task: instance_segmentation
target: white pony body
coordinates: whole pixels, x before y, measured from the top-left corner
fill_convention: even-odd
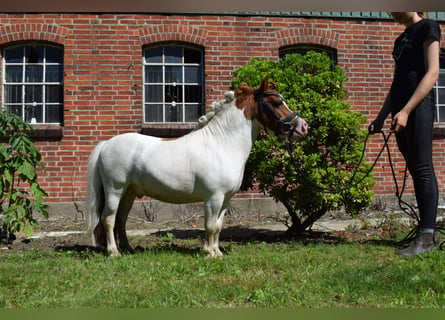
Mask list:
[[[88,169],[89,187],[88,198],[89,220],[89,231],[93,233],[93,241],[95,245],[106,247],[109,254],[113,256],[120,255],[118,247],[123,251],[132,251],[126,235],[125,224],[130,210],[136,197],[148,196],[165,202],[176,203],[204,202],[206,239],[204,249],[210,256],[218,256],[222,254],[219,248],[219,237],[225,212],[231,198],[238,190],[241,184],[245,165],[254,141],[258,134],[260,125],[258,121],[247,118],[245,108],[239,108],[232,94],[228,94],[224,101],[219,102],[211,120],[206,125],[178,139],[165,139],[133,133],[122,134],[100,143],[91,154]]]
[[[186,203],[203,201],[214,194],[233,195],[239,188],[244,170],[244,166],[252,146],[252,128],[253,122],[247,121],[242,116],[242,111],[231,105],[226,111],[219,115],[221,121],[211,121],[207,126],[175,140],[170,140],[133,133],[122,134],[107,141],[101,146],[100,161],[101,165],[100,170],[114,172],[114,174],[107,177],[115,187],[131,189],[136,197],[149,196],[165,202],[174,203]],[[234,124],[230,119],[240,122],[235,139],[228,130],[221,130],[221,126]]]

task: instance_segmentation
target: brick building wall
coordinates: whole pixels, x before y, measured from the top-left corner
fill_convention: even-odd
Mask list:
[[[142,47],[156,42],[177,41],[198,45],[204,48],[205,103],[208,107],[212,101],[221,99],[223,92],[229,88],[232,71],[254,58],[278,59],[280,48],[297,44],[323,45],[337,49],[338,64],[345,70],[348,79],[346,84],[347,100],[352,106],[372,120],[380,108],[390,85],[393,65],[391,54],[393,42],[404,27],[388,20],[369,20],[262,16],[130,14],[10,14],[0,13],[0,47],[22,41],[45,41],[62,45],[64,50],[64,126],[36,125],[36,143],[42,154],[46,171],[40,174],[41,185],[49,194],[48,202],[81,202],[85,199],[86,165],[89,154],[97,142],[125,132],[167,132],[173,129],[190,129],[190,125],[160,125],[156,127],[143,122]],[[394,194],[394,185],[385,155],[376,166],[374,172],[377,182],[374,190],[376,195]],[[434,157],[441,192],[445,183],[445,140],[438,138],[434,143]],[[382,139],[374,136],[369,143],[367,153],[368,161],[372,161],[382,145]],[[393,162],[403,163],[393,143]],[[262,196],[252,192],[246,192],[237,197],[253,198]],[[399,178],[403,169],[399,164],[396,168]],[[406,193],[413,192],[409,183]],[[442,23],[442,37],[445,31]]]

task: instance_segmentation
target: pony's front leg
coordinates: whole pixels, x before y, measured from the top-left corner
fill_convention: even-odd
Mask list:
[[[223,208],[222,201],[214,201],[205,202],[205,239],[204,250],[208,255],[210,257],[214,257],[223,256],[223,254],[219,248],[219,237],[222,227],[224,216],[226,210],[227,209]]]

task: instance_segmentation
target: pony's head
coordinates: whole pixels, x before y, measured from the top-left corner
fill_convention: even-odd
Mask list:
[[[276,89],[277,85],[273,82],[268,83],[268,77],[266,76],[258,89],[255,90],[242,82],[236,92],[236,103],[238,108],[244,108],[245,116],[249,119],[255,119],[263,125],[266,130],[270,129],[278,136],[287,138],[292,141],[296,141],[300,140],[308,134],[308,123],[296,113],[290,110],[281,94]]]

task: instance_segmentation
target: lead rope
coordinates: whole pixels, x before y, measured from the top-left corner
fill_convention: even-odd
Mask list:
[[[368,170],[363,177],[358,180],[359,181],[354,182],[355,177],[359,169],[360,163],[363,161],[368,140],[369,140],[370,134],[368,133],[365,139],[361,154],[361,157],[356,168],[354,169],[353,174],[346,185],[342,187],[335,188],[323,186],[312,181],[309,176],[305,173],[303,168],[298,165],[293,154],[293,145],[287,137],[285,142],[285,146],[295,170],[299,176],[305,180],[312,188],[316,189],[320,192],[329,193],[339,193],[343,191],[347,190],[361,183],[365,178],[369,176],[376,164],[380,158],[384,150],[387,145],[387,140],[384,135],[385,143],[379,152],[375,160],[372,165]]]
[[[396,175],[388,142],[392,134],[392,131],[387,137],[383,131],[381,132],[384,142],[384,143],[371,167],[362,178],[355,182],[354,179],[358,171],[360,163],[363,161],[366,148],[370,135],[368,132],[363,146],[361,158],[353,172],[353,174],[346,186],[338,188],[333,188],[320,185],[311,180],[307,174],[304,171],[302,167],[298,165],[293,154],[293,146],[289,139],[286,137],[285,146],[295,170],[299,176],[305,180],[312,187],[320,192],[329,193],[338,193],[349,189],[361,183],[370,174],[386,148],[387,151],[388,161],[390,166],[392,175],[396,190],[395,195],[397,198],[399,207],[403,213],[417,222],[417,226],[411,229],[407,235],[398,244],[405,244],[413,240],[419,227],[420,219],[414,207],[402,199],[403,193],[406,187],[407,173],[407,166],[405,166],[402,186],[399,191],[399,187]],[[436,232],[445,235],[445,228],[436,226]],[[439,246],[439,250],[443,250],[445,243],[445,239]],[[435,242],[439,241],[438,238],[435,234]]]
[[[398,200],[399,207],[403,213],[409,217],[417,222],[416,226],[411,229],[405,237],[401,240],[399,242],[400,245],[404,245],[413,241],[416,236],[420,223],[420,218],[417,212],[414,207],[402,199],[403,194],[406,186],[406,182],[408,175],[408,169],[406,165],[404,170],[402,187],[399,192],[399,186],[397,180],[391,155],[389,147],[387,143],[391,134],[390,134],[386,140],[386,135],[382,131],[382,134],[385,140],[385,144],[384,146],[387,150],[388,160],[391,170],[396,190],[395,194]],[[437,226],[436,224],[434,238],[434,243],[439,242],[438,234],[445,235],[445,230],[444,226]],[[440,250],[444,250],[445,240],[438,245]]]

